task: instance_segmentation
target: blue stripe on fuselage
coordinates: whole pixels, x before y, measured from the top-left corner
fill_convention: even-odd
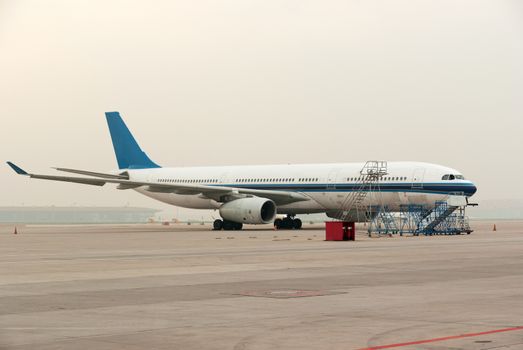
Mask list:
[[[469,196],[473,195],[476,191],[476,187],[470,183],[421,183],[417,184],[409,183],[381,183],[378,185],[372,183],[372,189],[366,188],[365,191],[400,192],[410,192],[440,194],[463,194]],[[329,184],[322,183],[318,184],[224,184],[218,185],[240,188],[244,188],[264,190],[281,190],[305,192],[353,192],[362,188],[362,184],[353,184],[343,183]]]

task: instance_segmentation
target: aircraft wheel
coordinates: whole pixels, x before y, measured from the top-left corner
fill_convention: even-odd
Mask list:
[[[298,230],[302,228],[302,221],[299,219],[297,218],[293,220],[293,228]]]
[[[235,221],[234,226],[234,230],[242,230],[243,226],[243,224],[241,223],[236,223]]]
[[[227,231],[233,230],[234,228],[235,223],[227,220],[224,220],[223,223],[223,229]]]
[[[216,219],[213,223],[213,230],[217,230],[218,231],[222,229],[223,227],[223,221],[219,219]]]
[[[277,229],[281,229],[282,227],[282,220],[278,218],[278,220],[277,218],[274,222],[274,227]]]
[[[293,227],[293,219],[289,217],[285,217],[282,221],[282,225],[284,229],[292,229]]]

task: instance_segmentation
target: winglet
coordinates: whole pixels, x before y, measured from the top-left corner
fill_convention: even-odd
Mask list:
[[[29,175],[28,173],[13,163],[9,161],[7,161],[7,163],[17,174],[22,175]]]

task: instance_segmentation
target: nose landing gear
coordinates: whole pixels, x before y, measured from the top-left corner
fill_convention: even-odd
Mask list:
[[[277,229],[301,229],[302,227],[302,222],[299,218],[294,218],[294,215],[289,215],[282,219],[276,219],[274,222],[274,227]]]

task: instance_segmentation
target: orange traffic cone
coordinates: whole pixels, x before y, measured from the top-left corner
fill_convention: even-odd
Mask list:
[[[497,231],[496,224],[494,224],[493,229],[493,231]]]
[[[15,226],[13,234],[16,234],[14,235],[18,234],[17,229],[17,227]]]

